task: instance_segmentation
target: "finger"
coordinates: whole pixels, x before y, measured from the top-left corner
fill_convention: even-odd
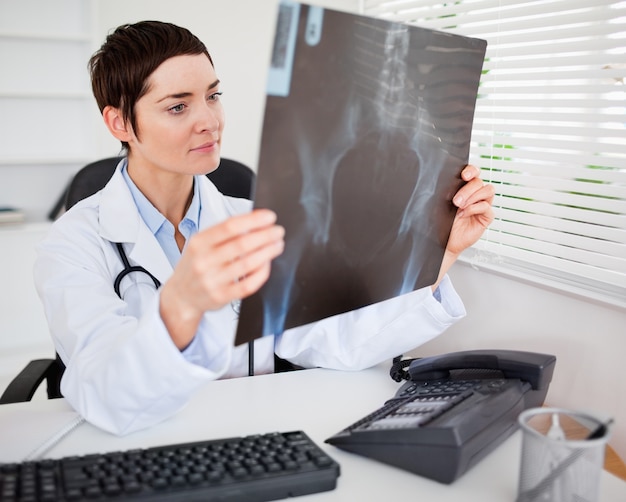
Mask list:
[[[279,247],[281,251],[284,244],[284,237],[285,231],[283,227],[277,225],[253,230],[247,233],[235,236],[228,240],[223,242],[212,250],[216,262],[224,267],[228,267],[230,264],[238,262],[239,266],[245,266],[246,262],[245,259],[269,248],[271,250]]]
[[[480,221],[481,225],[486,228],[494,220],[494,212],[490,203],[486,201],[481,201],[470,205],[465,208],[460,210],[457,214],[457,218],[474,218]]]
[[[480,177],[480,169],[475,166],[471,164],[467,164],[464,168],[461,173],[461,176],[464,181],[469,181],[475,178]]]
[[[270,226],[276,222],[277,216],[273,211],[265,209],[258,209],[248,213],[234,216],[215,226],[209,229],[204,232],[211,244],[218,246],[223,243],[240,235],[248,233],[258,229]]]
[[[265,264],[251,271],[251,272],[236,283],[233,288],[233,298],[242,299],[247,297],[257,292],[265,283],[269,277],[271,268],[270,263],[266,262]]]
[[[209,267],[210,262],[216,265],[222,264],[232,259],[233,255],[237,250],[230,247],[224,247],[229,243],[235,242],[242,236],[253,234],[260,229],[271,228],[276,220],[276,215],[270,210],[256,210],[250,213],[232,217],[221,223],[200,232],[189,240],[186,251],[188,254],[205,257],[209,261],[203,260]]]
[[[279,245],[268,246],[251,255],[236,261],[230,266],[223,269],[223,273],[232,278],[231,280],[226,279],[227,283],[225,287],[228,297],[235,299],[243,299],[253,294],[260,289],[270,276],[271,260],[278,256],[283,251],[283,246]]]
[[[477,180],[481,183],[476,183],[477,189],[472,192],[466,199],[466,206],[482,200],[492,203],[495,195],[495,187],[491,184],[486,184],[481,180]]]
[[[269,263],[283,252],[284,246],[284,241],[282,238],[282,233],[280,233],[281,237],[277,239],[273,239],[261,242],[246,252],[238,254],[225,265],[223,269],[229,280],[235,282],[253,273],[259,268],[264,266]]]
[[[473,178],[458,190],[453,199],[453,203],[459,208],[463,208],[484,196],[488,196],[489,189],[485,190],[485,185],[480,178]]]

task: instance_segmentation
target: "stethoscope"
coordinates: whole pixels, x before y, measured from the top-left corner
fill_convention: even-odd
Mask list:
[[[141,273],[145,274],[151,278],[157,290],[161,287],[161,282],[145,268],[139,265],[131,266],[122,244],[118,242],[116,246],[120,255],[124,268],[117,276],[114,281],[114,289],[119,298],[122,299],[121,290],[120,288],[121,282],[126,276],[132,273]],[[248,372],[249,376],[254,376],[254,342],[250,341],[248,344]],[[231,303],[231,306],[236,315],[239,316],[240,302]]]
[[[118,297],[122,298],[120,287],[122,279],[133,272],[143,273],[149,276],[152,280],[157,290],[160,289],[161,283],[158,279],[142,266],[131,266],[123,247],[121,243],[115,243],[124,266],[124,268],[117,276],[114,281],[114,289]]]

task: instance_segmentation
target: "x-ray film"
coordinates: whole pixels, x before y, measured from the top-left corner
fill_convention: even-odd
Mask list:
[[[462,184],[460,173],[468,161],[472,123],[486,41],[292,2],[280,3],[272,56],[254,202],[255,207],[274,209],[286,231],[285,252],[273,262],[270,279],[259,292],[242,301],[236,340],[238,344],[379,302],[435,283],[456,211],[451,199]]]

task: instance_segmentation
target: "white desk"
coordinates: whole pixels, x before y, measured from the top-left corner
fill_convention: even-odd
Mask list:
[[[375,461],[339,450],[324,443],[325,439],[379,407],[399,386],[388,377],[387,365],[364,371],[353,373],[324,370],[310,370],[213,382],[205,386],[182,412],[154,428],[122,437],[113,436],[87,424],[82,424],[45,456],[52,457],[127,449],[198,440],[278,431],[303,430],[342,465],[337,490],[296,498],[303,501],[353,501],[416,500],[482,502],[514,502],[516,495],[520,453],[520,436],[518,432],[480,463],[451,485],[444,485]],[[63,399],[0,406],[0,419],[20,410],[32,410],[45,419],[45,413],[70,409]],[[626,483],[603,470],[600,501],[605,502],[626,501]],[[10,431],[0,431],[0,439]]]

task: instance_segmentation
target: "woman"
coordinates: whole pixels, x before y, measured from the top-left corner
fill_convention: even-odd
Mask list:
[[[77,411],[95,425],[120,435],[155,424],[181,409],[198,387],[212,380],[248,374],[248,347],[233,345],[237,320],[230,303],[255,293],[268,278],[272,260],[282,252],[284,231],[276,222],[276,215],[268,210],[251,210],[251,202],[223,196],[204,175],[218,167],[225,115],[219,97],[220,83],[206,47],[187,30],[168,23],[144,22],[118,27],[89,62],[93,90],[107,128],[128,153],[104,189],[74,206],[54,224],[49,235],[39,246],[34,275],[56,348],[66,367],[61,392]],[[468,165],[461,174],[466,183],[454,197],[458,210],[437,284],[398,298],[255,341],[254,364],[256,374],[274,371],[274,354],[299,366],[357,370],[379,363],[435,337],[466,313],[445,273],[463,250],[475,242],[492,219],[493,188],[481,182],[477,168]],[[131,264],[145,267],[163,285],[158,289],[147,274],[129,274],[116,295],[112,283],[124,267],[116,243],[120,243]]]

